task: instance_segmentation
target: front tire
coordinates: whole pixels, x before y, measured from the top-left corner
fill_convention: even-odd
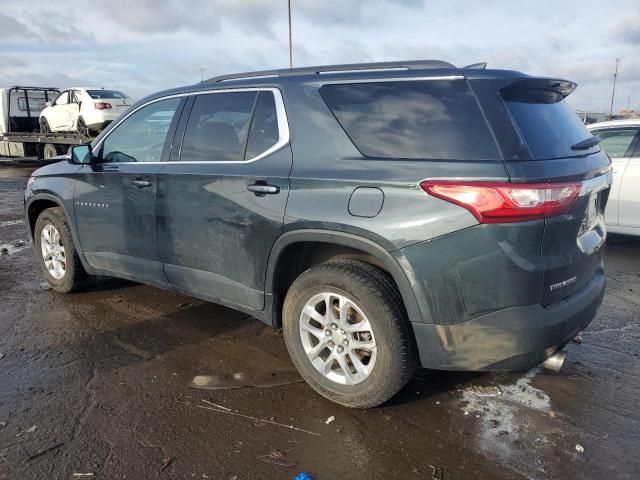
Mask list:
[[[286,345],[293,362],[304,379],[321,395],[344,406],[359,408],[370,408],[386,402],[408,382],[416,366],[415,345],[399,293],[385,272],[364,262],[352,260],[340,260],[325,263],[307,270],[294,281],[286,296],[283,309],[283,328]]]
[[[53,290],[63,293],[75,291],[86,285],[89,277],[82,265],[73,241],[69,225],[63,210],[58,207],[53,207],[43,211],[37,219],[34,231],[34,242],[35,252],[44,275]]]

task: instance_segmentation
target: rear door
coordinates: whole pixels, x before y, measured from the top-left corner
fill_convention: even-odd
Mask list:
[[[289,145],[289,134],[281,93],[276,89],[251,89],[198,94],[191,99],[192,105],[188,120],[178,127],[177,136],[183,138],[181,146],[177,145],[172,149],[170,162],[164,166],[158,177],[158,233],[160,253],[168,280],[175,288],[213,300],[258,310],[264,307],[264,285],[267,260],[273,244],[282,231],[284,212],[288,194],[292,155]]]
[[[480,80],[476,89],[494,128],[494,132],[501,142],[511,182],[548,183],[566,183],[580,185],[580,191],[570,210],[566,214],[546,219],[541,248],[543,279],[542,304],[547,305],[558,301],[576,292],[596,276],[601,275],[603,249],[606,236],[604,212],[608,199],[611,179],[609,157],[592,141],[592,137],[565,99],[577,86],[569,81],[536,78],[518,79]]]
[[[600,139],[600,147],[610,156],[612,163],[613,182],[605,214],[606,224],[616,226],[620,225],[620,213],[621,187],[632,155],[640,134],[640,127],[634,126],[628,126],[630,127],[596,128],[590,132]],[[627,203],[627,199],[631,200],[636,192],[640,192],[640,184],[635,185],[635,193],[634,190],[633,181],[625,183],[626,189],[624,202]],[[637,221],[640,222],[640,215],[636,215]]]

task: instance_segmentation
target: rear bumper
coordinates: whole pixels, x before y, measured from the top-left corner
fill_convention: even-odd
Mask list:
[[[529,368],[543,361],[557,350],[561,348],[592,321],[604,295],[605,277],[602,270],[598,270],[591,280],[579,290],[566,299],[548,306],[536,305],[508,308],[461,323],[452,325],[439,325],[413,322],[412,326],[420,355],[422,366],[426,368],[449,370],[520,370]]]

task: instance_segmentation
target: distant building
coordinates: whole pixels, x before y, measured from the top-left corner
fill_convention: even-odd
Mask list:
[[[576,113],[581,120],[584,124],[588,124],[600,122],[604,121],[609,120],[609,116],[607,113],[595,112],[586,112],[581,110],[577,110]]]
[[[640,112],[637,112],[633,110],[621,110],[621,111],[614,115],[613,115],[612,119],[623,119],[640,118]]]

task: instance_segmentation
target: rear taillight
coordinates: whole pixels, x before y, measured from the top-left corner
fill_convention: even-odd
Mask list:
[[[112,108],[112,105],[110,103],[106,102],[96,102],[94,105],[97,110],[110,109]]]
[[[513,183],[491,182],[437,181],[424,181],[419,184],[425,191],[431,195],[464,207],[474,215],[480,223],[503,223],[518,222],[551,217],[561,215],[567,212],[580,192],[582,183]]]

